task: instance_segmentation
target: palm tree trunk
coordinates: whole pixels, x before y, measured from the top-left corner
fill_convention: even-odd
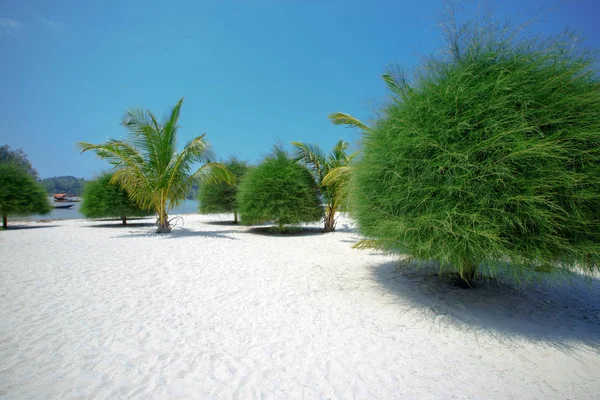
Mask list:
[[[333,205],[327,204],[326,209],[326,214],[324,222],[324,232],[331,232],[335,230],[335,215],[336,209]]]
[[[168,216],[166,210],[166,197],[164,191],[161,194],[161,198],[159,206],[159,224],[157,232],[160,233],[167,233],[171,231],[171,228],[169,223]]]
[[[7,216],[5,213],[3,216],[3,228],[6,229],[7,229]]]
[[[125,216],[121,216],[122,224],[125,225],[127,224],[127,217]]]

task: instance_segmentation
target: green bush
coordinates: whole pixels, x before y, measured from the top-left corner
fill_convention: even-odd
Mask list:
[[[598,271],[600,240],[600,76],[595,59],[567,39],[529,40],[501,39],[507,35],[483,35],[478,31],[466,36],[450,38],[452,57],[429,60],[410,85],[404,80],[384,76],[393,92],[391,103],[382,110],[382,116],[364,134],[361,159],[357,164],[353,179],[354,214],[364,235],[389,251],[408,253],[418,260],[436,260],[442,270],[457,272],[468,285],[480,268],[495,276],[500,269],[517,281],[527,278],[532,270],[560,271],[580,269],[589,272]],[[471,30],[479,24],[464,25]]]
[[[3,228],[7,229],[8,223],[8,216],[13,215],[47,214],[53,209],[48,199],[47,194],[43,186],[35,180],[31,174],[21,166],[11,163],[0,163],[0,214],[3,218]]]
[[[131,200],[126,191],[117,183],[111,183],[112,174],[105,174],[94,180],[87,182],[84,187],[83,200],[79,211],[87,218],[100,218],[117,217],[121,218],[123,224],[127,223],[127,217],[140,216],[147,216],[153,213],[139,208],[133,200]]]
[[[237,207],[237,194],[240,181],[248,169],[247,163],[233,158],[224,164],[228,171],[235,177],[236,181],[233,185],[225,182],[219,182],[209,181],[203,182],[200,186],[198,198],[199,200],[199,208],[200,212],[205,214],[229,212],[234,213],[234,222],[238,222]]]
[[[242,223],[247,224],[255,224],[273,221],[277,226],[279,231],[283,231],[285,225],[290,225],[318,221],[323,217],[324,213],[320,203],[320,197],[318,187],[310,172],[304,166],[297,164],[283,149],[276,148],[273,154],[265,159],[260,165],[249,170],[240,183],[239,192],[239,210]]]

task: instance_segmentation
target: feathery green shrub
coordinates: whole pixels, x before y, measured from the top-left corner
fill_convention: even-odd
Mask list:
[[[269,156],[258,166],[249,170],[241,181],[238,194],[240,218],[243,224],[256,224],[274,221],[279,231],[284,231],[284,226],[321,220],[324,214],[317,185],[311,174],[304,166],[300,165],[282,149],[276,148],[273,154]]]
[[[120,217],[124,226],[127,221],[127,217],[142,216],[147,216],[152,214],[152,212],[141,209],[129,196],[126,191],[122,188],[118,182],[112,183],[113,174],[105,174],[94,180],[87,182],[84,187],[83,200],[79,211],[87,218],[95,218]]]
[[[229,184],[226,182],[205,181],[200,185],[198,197],[199,201],[199,207],[200,213],[208,214],[215,213],[230,212],[234,214],[234,222],[238,222],[238,213],[237,194],[240,181],[248,169],[248,164],[235,158],[231,158],[230,160],[224,163],[225,168],[235,177],[235,183]]]
[[[5,230],[8,226],[8,216],[13,215],[47,214],[53,209],[49,201],[44,187],[34,179],[34,177],[22,166],[10,162],[8,163],[0,163],[0,214],[3,220],[2,225]]]
[[[533,269],[549,271],[569,270],[598,271],[600,247],[600,73],[593,57],[567,38],[517,40],[503,33],[483,35],[480,24],[464,25],[479,30],[451,37],[450,58],[429,59],[411,84],[402,78],[384,76],[392,91],[392,102],[383,109],[382,117],[364,132],[361,157],[353,174],[353,204],[361,232],[387,250],[409,254],[418,260],[439,262],[442,270],[457,273],[469,285],[479,268],[484,268],[493,276],[501,269],[516,281],[529,278]]]

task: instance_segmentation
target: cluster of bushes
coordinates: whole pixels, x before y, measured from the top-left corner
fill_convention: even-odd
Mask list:
[[[411,79],[397,71],[382,76],[390,91],[390,101],[378,112],[379,117],[369,126],[345,113],[331,114],[332,123],[359,127],[363,132],[358,158],[346,153],[348,145],[341,140],[327,156],[316,146],[295,141],[293,156],[278,147],[255,168],[235,159],[225,163],[215,163],[204,135],[196,137],[180,152],[176,152],[176,133],[182,98],[162,124],[147,110],[128,111],[122,124],[132,132],[132,141],[110,140],[103,144],[79,143],[83,151],[92,150],[116,166],[113,175],[104,177],[86,189],[86,201],[95,201],[103,207],[84,204],[83,211],[89,216],[120,216],[153,213],[159,217],[158,232],[170,232],[169,210],[183,200],[195,182],[199,182],[200,212],[233,212],[235,221],[250,224],[273,222],[279,231],[290,225],[324,219],[324,231],[335,230],[335,213],[344,205],[356,219],[367,242],[388,251],[408,254],[417,261],[438,263],[441,271],[457,274],[468,287],[483,268],[493,276],[501,271],[518,280],[532,271],[582,270],[591,274],[599,271],[600,249],[600,76],[595,58],[581,49],[571,36],[523,39],[497,24],[461,23],[451,20],[445,29],[449,46],[445,55],[426,59]],[[15,166],[3,166],[1,189],[12,187],[9,179],[18,179]],[[0,211],[4,214],[25,210],[18,200],[2,201]],[[38,188],[31,179],[27,191],[18,188],[32,200]],[[30,206],[40,211],[46,206],[32,201]],[[195,172],[191,170],[192,162],[204,164]]]
[[[352,157],[346,154],[347,143],[340,141],[328,157],[317,146],[294,142],[296,153],[291,155],[279,146],[256,167],[251,168],[234,158],[224,165],[235,177],[236,183],[232,185],[222,182],[205,182],[200,188],[200,209],[201,213],[230,212],[234,213],[234,222],[238,222],[238,213],[243,224],[260,224],[272,221],[280,232],[290,225],[312,222],[324,219],[324,231],[333,231],[335,227],[335,214],[339,207],[335,184],[324,185],[323,178],[334,168],[343,165],[348,165]],[[322,205],[322,198],[325,203],[325,209]]]

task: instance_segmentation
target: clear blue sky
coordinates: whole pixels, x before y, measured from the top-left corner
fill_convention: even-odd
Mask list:
[[[221,159],[233,154],[254,163],[271,149],[276,140],[288,143],[293,140],[317,143],[327,150],[340,138],[354,143],[359,138],[357,132],[329,124],[327,117],[333,111],[344,111],[368,121],[374,106],[385,100],[385,89],[380,77],[388,64],[397,63],[408,69],[415,67],[421,55],[429,55],[443,47],[443,37],[436,25],[436,18],[441,9],[441,0],[395,1],[280,0],[264,1],[156,1],[126,0],[120,1],[0,0],[0,106],[1,114],[0,143],[23,149],[41,176],[70,175],[89,178],[109,167],[90,153],[81,155],[75,146],[76,141],[101,142],[109,137],[125,137],[125,130],[119,126],[120,117],[127,108],[141,106],[163,116],[181,97],[185,97],[180,124],[180,143],[204,132]],[[496,2],[496,11],[501,18],[507,13],[521,19],[529,18],[540,5],[546,9],[544,20],[533,28],[538,32],[556,33],[567,26],[582,33],[587,47],[600,49],[600,0],[509,0]]]

